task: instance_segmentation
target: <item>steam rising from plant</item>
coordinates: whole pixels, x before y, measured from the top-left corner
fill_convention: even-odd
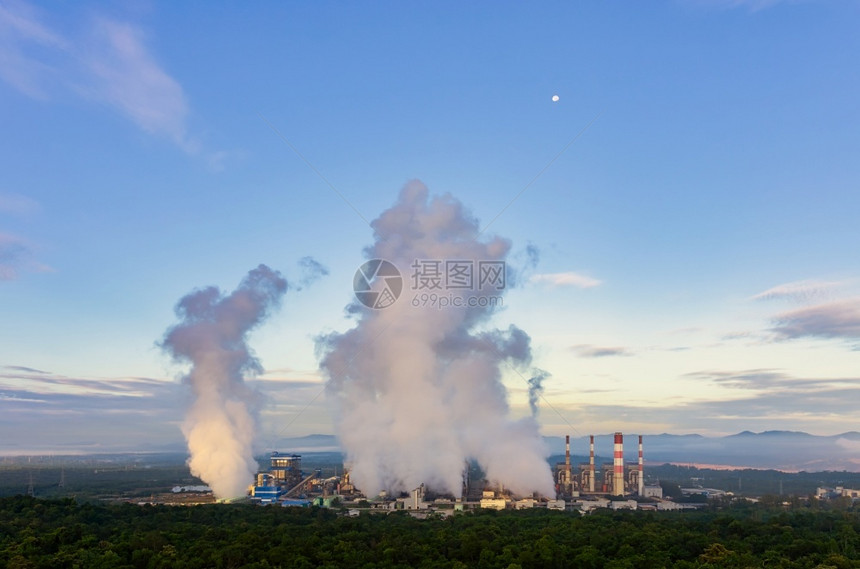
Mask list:
[[[227,499],[241,496],[252,481],[257,468],[253,455],[252,444],[256,432],[259,395],[244,382],[244,376],[260,373],[262,368],[247,344],[247,334],[265,319],[271,309],[277,305],[287,289],[287,281],[277,272],[261,264],[246,276],[234,292],[224,296],[217,287],[209,287],[192,292],[181,299],[174,310],[181,321],[167,331],[160,346],[178,362],[191,364],[191,369],[185,379],[191,386],[194,398],[182,428],[191,455],[188,462],[192,473],[208,484],[218,498]]]
[[[512,421],[500,369],[504,363],[529,374],[531,355],[529,335],[514,325],[505,330],[483,328],[496,309],[492,306],[461,308],[414,307],[409,269],[416,259],[489,261],[503,261],[510,250],[510,241],[500,238],[481,239],[479,224],[451,195],[429,198],[426,186],[413,181],[403,189],[396,204],[374,220],[375,243],[364,252],[368,259],[387,259],[400,269],[405,279],[403,296],[389,308],[373,311],[354,301],[348,309],[357,317],[357,326],[342,334],[335,333],[318,340],[323,354],[321,368],[328,377],[327,388],[340,441],[351,467],[352,481],[369,496],[384,490],[410,490],[424,483],[439,491],[461,495],[463,469],[468,458],[477,460],[490,479],[523,496],[536,491],[550,497],[554,492],[552,478],[546,459],[548,454],[533,416]],[[465,297],[495,295],[505,292],[489,285],[473,290],[456,291]],[[542,377],[529,385],[536,402]]]
[[[544,391],[543,382],[546,379],[551,375],[547,372],[542,370],[535,370],[535,375],[528,379],[528,401],[532,416],[536,417],[538,412],[538,402]]]

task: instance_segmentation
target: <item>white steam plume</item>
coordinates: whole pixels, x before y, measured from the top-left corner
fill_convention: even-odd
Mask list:
[[[242,496],[253,479],[257,466],[253,456],[252,444],[256,431],[259,394],[244,383],[244,375],[260,373],[262,368],[247,344],[247,334],[265,319],[270,309],[276,306],[287,289],[287,281],[277,272],[263,264],[248,273],[235,291],[225,297],[217,287],[209,287],[192,292],[181,299],[175,309],[180,322],[168,330],[160,345],[176,362],[191,363],[191,368],[185,379],[191,386],[194,398],[182,428],[191,455],[188,462],[192,473],[208,484],[218,498],[227,499]]]
[[[397,491],[410,490],[424,483],[437,490],[460,496],[465,460],[476,459],[491,479],[518,494],[554,494],[552,477],[546,459],[548,454],[534,416],[512,421],[499,366],[506,362],[527,373],[531,355],[529,335],[513,325],[507,330],[477,331],[494,313],[493,306],[459,307],[415,306],[411,267],[416,260],[460,260],[475,261],[475,290],[453,290],[467,301],[504,293],[489,284],[478,290],[478,261],[504,261],[511,244],[502,238],[481,239],[478,222],[451,195],[429,198],[427,188],[419,182],[411,182],[403,189],[396,204],[372,223],[376,242],[364,252],[369,259],[386,259],[398,267],[404,278],[404,290],[400,299],[388,308],[372,310],[355,301],[348,309],[357,316],[357,326],[349,331],[320,338],[321,368],[328,377],[327,388],[340,441],[352,468],[352,481],[369,496],[384,490]]]

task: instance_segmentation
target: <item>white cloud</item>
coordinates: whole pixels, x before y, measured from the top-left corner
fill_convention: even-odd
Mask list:
[[[146,48],[143,31],[128,23],[99,19],[94,27],[93,36],[95,49],[84,56],[87,68],[91,75],[89,86],[82,91],[86,96],[109,103],[148,133],[166,135],[187,151],[197,150],[187,138],[186,123],[188,107],[182,87],[162,69]]]
[[[846,283],[834,281],[802,280],[783,284],[774,287],[753,296],[752,300],[760,301],[765,300],[788,300],[801,303],[807,303],[827,298],[836,289]]]
[[[554,287],[567,286],[571,286],[584,289],[598,286],[603,283],[600,280],[573,272],[563,272],[561,273],[547,273],[534,275],[529,279],[531,283],[542,284],[546,284]]]
[[[37,50],[57,51],[66,49],[66,42],[39,22],[37,10],[24,3],[13,1],[0,5],[0,77],[22,92],[32,97],[42,99],[46,98],[44,84],[56,71],[52,65],[30,54]]]
[[[91,100],[107,103],[149,134],[167,137],[188,153],[198,152],[198,146],[187,134],[188,104],[182,86],[162,68],[147,47],[144,32],[135,24],[96,17],[80,41],[70,41],[44,23],[42,15],[23,1],[0,4],[0,78],[28,96],[39,99],[47,99],[49,90],[72,92]]]
[[[0,6],[0,24],[7,33],[12,33],[29,40],[45,45],[56,45],[61,47],[66,44],[63,40],[37,21],[38,17],[35,9],[25,3],[17,1],[8,1]]]

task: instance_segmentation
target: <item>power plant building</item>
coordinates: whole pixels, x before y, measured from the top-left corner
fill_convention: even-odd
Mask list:
[[[282,455],[277,452],[272,452],[270,459],[270,473],[274,478],[277,484],[286,488],[290,489],[299,484],[302,480],[301,456],[296,454],[288,455]]]
[[[288,498],[297,496],[315,484],[319,484],[319,469],[305,477],[301,467],[301,456],[296,454],[287,455],[273,452],[270,457],[270,470],[266,472],[259,472],[256,477],[255,485],[251,489],[251,496],[262,504],[280,503],[284,504],[295,501]]]
[[[635,495],[645,497],[643,441],[643,437],[639,435],[638,461],[625,464],[623,452],[623,433],[615,432],[613,438],[613,462],[601,464],[599,472],[595,464],[594,435],[589,437],[589,463],[580,463],[578,474],[573,472],[570,460],[570,436],[565,437],[565,460],[556,464],[555,469],[556,495],[566,497],[576,497],[582,494],[606,494],[616,496]]]
[[[595,459],[595,436],[589,436],[589,459],[587,463],[579,463],[577,472],[572,463],[570,435],[565,437],[564,461],[554,465],[555,496],[514,496],[503,488],[489,489],[481,471],[467,462],[465,466],[461,498],[441,496],[437,499],[431,489],[425,489],[423,483],[408,494],[389,496],[384,492],[363,507],[375,509],[399,509],[420,511],[443,502],[453,511],[467,504],[477,507],[498,509],[542,507],[564,509],[564,504],[585,496],[588,506],[601,496],[612,496],[615,502],[620,496],[660,497],[660,487],[645,486],[644,471],[643,436],[638,436],[638,461],[624,463],[623,433],[617,431],[613,436],[613,461],[597,465]],[[254,500],[262,504],[307,505],[312,499],[321,505],[332,505],[335,499],[351,503],[365,500],[360,490],[354,486],[348,471],[324,479],[320,468],[309,474],[302,471],[302,456],[273,452],[270,457],[270,471],[258,473],[250,492]]]

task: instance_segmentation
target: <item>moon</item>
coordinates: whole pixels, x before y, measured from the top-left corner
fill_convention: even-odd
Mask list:
[[[553,95],[552,97],[552,101],[554,102],[558,102],[559,100],[559,96],[557,95]]]

